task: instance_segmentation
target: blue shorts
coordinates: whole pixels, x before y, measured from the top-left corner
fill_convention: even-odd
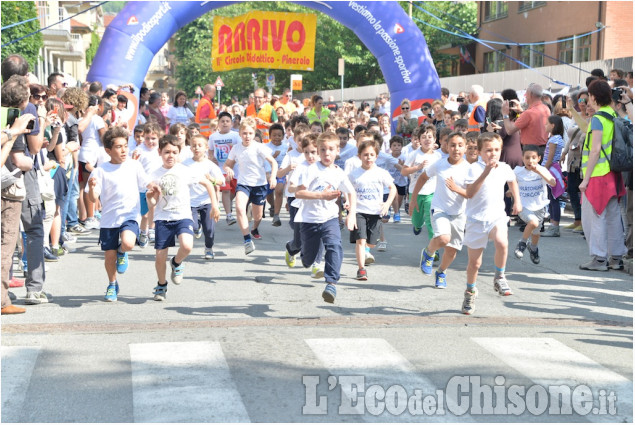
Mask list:
[[[238,184],[236,190],[237,192],[241,192],[245,193],[248,197],[248,203],[250,202],[256,205],[264,205],[266,201],[266,197],[268,193],[269,187],[268,185],[258,186],[250,186]]]
[[[136,221],[132,220],[128,220],[123,223],[120,227],[116,228],[100,228],[99,241],[102,251],[117,250],[119,246],[119,239],[122,232],[126,230],[131,231],[138,237],[139,235],[139,225]]]
[[[285,177],[279,178],[276,177],[276,181],[278,184],[282,183],[280,184],[285,184],[286,182],[286,175]]]
[[[141,216],[143,216],[147,214],[149,210],[146,197],[146,192],[140,192],[140,212]]]
[[[192,219],[183,219],[181,220],[173,221],[159,220],[155,221],[155,249],[160,250],[176,246],[176,238],[180,235],[184,233],[192,235],[194,234],[193,227],[193,223]]]

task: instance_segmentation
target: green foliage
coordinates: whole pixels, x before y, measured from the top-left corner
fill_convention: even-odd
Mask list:
[[[105,4],[101,6],[104,12],[107,13],[119,13],[123,8],[127,2],[125,1],[109,1],[105,3]]]
[[[252,72],[256,73],[259,87],[265,87],[266,75],[272,72],[275,76],[276,86],[273,91],[277,93],[290,85],[290,74],[303,74],[303,91],[310,91],[340,87],[340,78],[337,74],[338,58],[345,57],[345,84],[350,87],[384,83],[384,79],[376,59],[352,31],[326,15],[296,4],[280,2],[250,2],[232,5],[212,12],[222,16],[234,16],[241,15],[253,10],[305,13],[313,13],[317,15],[317,30],[314,62],[316,66],[315,71],[268,70],[247,68],[219,73],[212,71],[211,60],[213,17],[211,13],[197,19],[180,30],[176,35],[176,49],[175,54],[178,60],[176,76],[180,88],[193,95],[196,86],[214,82],[219,74],[226,85],[221,92],[222,102],[227,102],[233,94],[245,98],[253,89]]]
[[[3,60],[11,54],[19,54],[23,56],[29,64],[29,69],[34,70],[37,63],[40,49],[43,45],[42,33],[37,33],[20,41],[2,48],[0,57]],[[1,25],[3,27],[26,20],[37,17],[37,12],[34,1],[3,1],[0,6],[1,14]],[[1,32],[1,43],[4,44],[17,39],[40,29],[40,25],[39,20],[35,20],[6,29]]]
[[[443,22],[432,17],[413,6],[413,20],[423,33],[440,77],[450,76],[449,71],[452,62],[459,60],[458,56],[455,56],[439,53],[438,49],[449,45],[460,46],[470,44],[471,40],[451,35],[419,22],[423,21],[451,32],[459,33],[454,27],[457,27],[469,34],[473,35],[478,32],[477,21],[477,3],[473,1],[431,1],[421,2],[415,1],[414,4],[441,18]],[[409,2],[401,2],[402,7],[407,11]]]
[[[89,67],[91,65],[94,58],[98,49],[101,39],[94,28],[91,34],[91,41],[89,46],[85,53],[86,63]]]

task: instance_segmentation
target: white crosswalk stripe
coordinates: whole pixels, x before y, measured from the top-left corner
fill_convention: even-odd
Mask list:
[[[334,376],[341,380],[343,376],[364,376],[364,387],[362,391],[374,385],[381,387],[388,394],[388,389],[395,384],[405,389],[408,396],[413,395],[415,390],[421,390],[422,396],[435,395],[437,388],[430,380],[417,374],[414,366],[384,339],[368,338],[342,338],[338,339],[305,339],[307,343],[324,366]],[[393,412],[399,412],[399,421],[414,422],[458,422],[471,422],[470,415],[465,415],[459,418],[446,411],[442,414],[433,414],[429,416],[407,408],[402,411],[399,405],[391,413],[388,407],[390,397],[385,397],[385,409],[379,407],[376,411],[378,415],[373,412],[375,403],[366,403],[364,399],[348,400],[356,407],[350,409],[360,414],[371,413],[363,418],[369,421],[385,421],[394,420]]]
[[[220,344],[216,342],[161,342],[163,343],[130,344],[130,356],[132,367],[133,401],[135,422],[250,422],[249,418],[241,397],[236,388]]]
[[[6,423],[15,422],[19,422],[23,410],[22,407],[25,401],[32,373],[34,368],[41,348],[37,346],[1,346],[1,356],[2,364],[1,368],[2,376],[1,390],[2,406],[2,422]]]
[[[597,405],[597,410],[592,410],[588,418],[594,421],[623,422],[633,423],[633,383],[627,379],[603,366],[575,350],[552,338],[472,338],[472,340],[493,354],[505,363],[518,371],[535,383],[546,388],[550,386],[563,385],[572,388],[582,385],[588,386],[593,392],[596,398],[600,390],[614,391],[617,396],[616,416],[599,414],[601,407]],[[562,411],[571,411],[571,398],[563,397]]]

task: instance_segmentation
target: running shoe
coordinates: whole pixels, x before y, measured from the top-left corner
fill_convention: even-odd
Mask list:
[[[175,258],[174,256],[170,262],[170,264],[172,269],[171,276],[171,280],[174,284],[178,285],[182,282],[185,268],[184,265],[184,260],[179,266],[175,266],[174,261],[175,263]]]
[[[438,289],[445,289],[447,286],[446,278],[446,274],[444,273],[440,273],[437,271],[435,271],[435,287]]]
[[[431,275],[432,274],[432,270],[434,257],[428,255],[424,248],[421,252],[420,263],[420,267],[422,272],[427,275]]]
[[[508,296],[512,295],[512,291],[507,282],[506,278],[504,275],[497,277],[494,278],[494,290],[503,296]]]
[[[464,291],[464,301],[462,307],[462,313],[468,315],[474,314],[475,308],[475,301],[478,295],[478,291],[475,287],[472,291],[468,290]]]
[[[123,253],[117,252],[117,261],[116,259],[117,267],[117,273],[121,274],[125,273],[127,269],[129,264],[128,253]]]
[[[336,288],[334,284],[330,283],[328,283],[325,288],[322,294],[323,300],[328,303],[334,303],[334,301],[336,297]]]

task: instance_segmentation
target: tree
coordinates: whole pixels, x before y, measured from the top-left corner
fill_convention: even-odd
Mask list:
[[[85,50],[85,55],[86,65],[90,66],[95,56],[99,46],[101,40],[96,30],[96,25],[95,25],[91,34],[91,40],[90,45],[86,51]]]
[[[276,92],[281,92],[283,87],[289,87],[291,74],[303,74],[303,91],[311,91],[340,87],[340,78],[337,74],[338,58],[344,57],[346,61],[345,80],[350,87],[383,83],[384,79],[375,57],[359,40],[353,32],[326,15],[296,4],[277,2],[251,2],[235,4],[218,10],[214,13],[223,16],[235,16],[244,14],[252,10],[277,11],[284,11],[300,13],[317,13],[317,25],[316,44],[314,61],[317,65],[315,71],[268,70],[247,68],[220,73],[211,71],[211,41],[213,37],[213,24],[209,15],[197,19],[180,30],[176,35],[175,54],[177,58],[176,75],[179,88],[193,94],[196,86],[214,82],[219,74],[226,85],[221,92],[223,102],[228,101],[233,94],[244,99],[253,88],[252,73],[256,73],[258,85],[264,88],[266,74],[273,73],[277,83]]]
[[[29,69],[33,70],[37,63],[39,56],[39,52],[43,45],[43,41],[42,34],[38,32],[15,43],[2,47],[0,58],[3,60],[11,54],[19,54],[23,56],[29,64]],[[3,1],[0,6],[1,14],[1,24],[3,28],[6,26],[39,17],[38,16],[34,1]],[[40,24],[38,18],[1,31],[1,42],[3,46],[7,43],[27,35],[40,29]]]

